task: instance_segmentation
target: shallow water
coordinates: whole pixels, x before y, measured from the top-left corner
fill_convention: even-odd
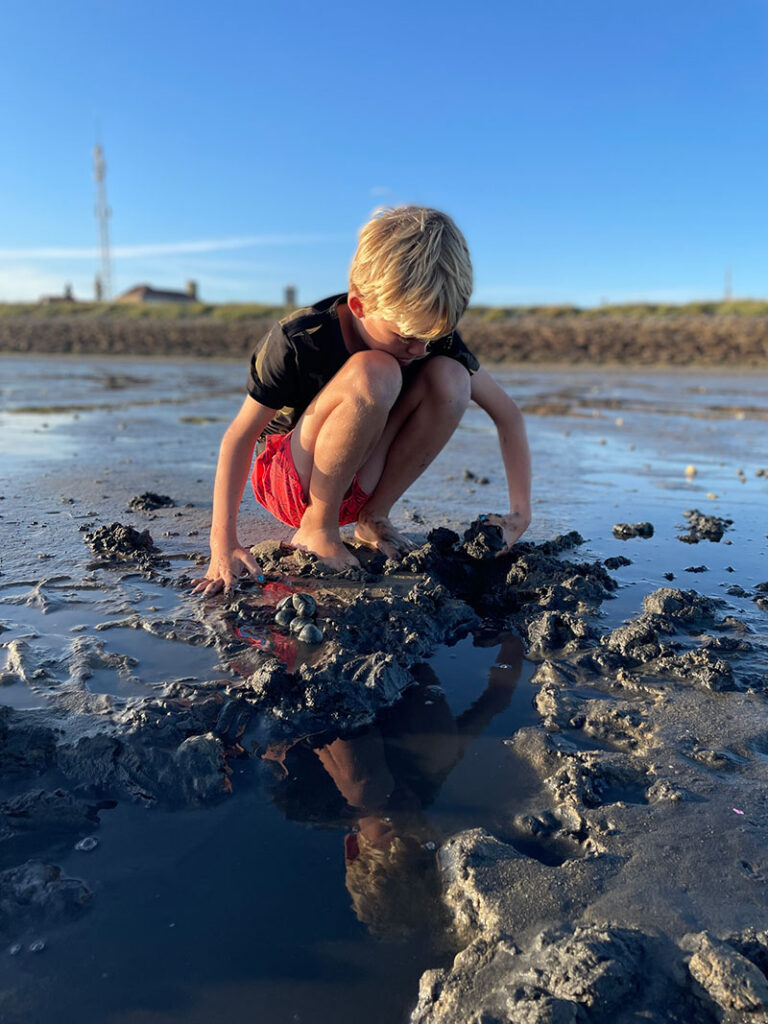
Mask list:
[[[175,811],[121,804],[102,813],[96,850],[85,854],[54,838],[43,855],[95,891],[90,912],[68,926],[46,930],[44,953],[0,957],[0,987],[18,990],[26,1022],[133,1024],[262,1020],[323,1024],[357,1014],[380,1024],[406,1019],[422,970],[449,961],[453,942],[436,904],[433,846],[458,829],[479,825],[509,836],[512,817],[542,798],[505,741],[518,727],[535,721],[531,668],[511,639],[479,647],[470,638],[438,651],[402,703],[353,737],[310,737],[289,750],[284,768],[268,756],[236,762],[232,796],[216,808]],[[23,639],[46,678],[0,687],[0,702],[16,707],[41,707],[67,694],[78,641],[90,643],[94,663],[77,684],[89,694],[119,702],[154,692],[174,679],[237,678],[238,664],[221,666],[214,650],[152,635],[125,624],[131,616],[199,617],[200,602],[137,575],[93,566],[79,528],[117,520],[150,530],[170,560],[171,581],[204,551],[218,442],[240,400],[243,368],[232,364],[9,357],[0,360],[0,531],[0,643]],[[767,466],[768,376],[505,371],[497,376],[528,413],[535,472],[533,540],[577,528],[587,539],[575,558],[627,555],[633,563],[615,572],[621,588],[601,609],[606,630],[638,610],[643,596],[674,574],[675,585],[725,596],[732,610],[764,637],[767,619],[751,600],[724,595],[734,581],[748,589],[768,577],[768,479],[755,473]],[[504,509],[504,482],[492,427],[480,411],[471,408],[453,441],[398,507],[398,524],[418,536],[434,523],[465,525],[479,513]],[[693,507],[735,520],[721,544],[685,545],[676,540],[683,511]],[[403,857],[382,874],[381,890],[360,894],[355,872],[395,830]],[[150,514],[126,512],[127,499],[146,489],[173,495],[177,506]],[[247,497],[241,523],[243,540],[281,534]],[[615,540],[611,525],[643,519],[656,526],[652,539]],[[369,787],[364,821],[349,799],[362,778]],[[522,851],[551,864],[570,852],[522,846]],[[19,862],[18,849],[0,849],[0,868]],[[33,787],[27,780],[4,785],[0,798]],[[465,478],[465,469],[490,480],[486,485]],[[694,575],[684,570],[704,563],[708,571]],[[11,936],[28,945],[36,934]]]
[[[525,807],[535,792],[501,738],[534,719],[529,665],[524,671],[519,641],[475,649],[469,639],[436,654],[420,683],[371,727],[345,739],[322,737],[303,741],[285,757],[285,770],[267,756],[235,764],[234,796],[221,806],[199,810],[166,811],[125,805],[101,813],[97,849],[87,854],[55,842],[45,853],[71,875],[86,878],[95,895],[91,911],[75,924],[45,930],[45,954],[6,958],[0,969],[3,985],[19,985],[30,1005],[24,1020],[70,1022],[253,1020],[331,1022],[364,1002],[367,1020],[385,1022],[403,1019],[424,967],[446,962],[451,946],[436,900],[435,846],[454,831],[479,824],[492,828],[507,814]],[[389,843],[395,834],[408,846],[379,891],[366,892],[357,913],[351,908],[350,841],[364,847],[359,857]],[[363,784],[367,793],[364,817],[343,798]],[[37,934],[14,936],[27,945]]]

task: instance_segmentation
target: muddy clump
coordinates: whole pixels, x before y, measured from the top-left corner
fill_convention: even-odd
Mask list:
[[[0,933],[9,936],[16,934],[21,929],[60,921],[80,913],[90,902],[91,892],[82,881],[64,876],[59,866],[30,860],[21,865],[0,872]]]
[[[658,999],[658,987],[672,987],[668,972],[650,982],[647,976],[649,961],[659,959],[658,943],[640,931],[612,925],[587,925],[541,931],[525,949],[504,937],[494,942],[476,941],[457,957],[452,972],[433,970],[424,974],[411,1024],[446,1024],[457,1021],[518,1021],[527,1024],[579,1024],[590,1021],[608,1024],[631,1019],[629,1011],[639,1015],[649,1006],[649,997]]]
[[[468,558],[478,561],[485,561],[498,556],[506,547],[501,528],[485,521],[485,517],[481,517],[465,531],[461,549]]]
[[[91,532],[85,533],[84,540],[96,557],[103,563],[107,564],[128,562],[143,565],[156,564],[160,557],[160,551],[156,546],[148,530],[138,531],[133,527],[115,522],[108,526],[102,526]]]
[[[86,736],[65,738],[56,747],[54,759],[57,770],[82,793],[94,798],[127,798],[141,803],[168,806],[198,806],[217,802],[231,792],[229,760],[245,754],[238,742],[250,718],[248,710],[239,700],[220,691],[173,684],[163,698],[148,698],[130,704],[114,715],[110,723]]]
[[[606,568],[612,571],[632,564],[632,561],[624,556],[612,556],[605,559],[604,564]]]
[[[50,836],[56,836],[90,831],[99,824],[97,808],[62,789],[50,790],[32,790],[0,803],[0,842],[8,841],[23,835],[35,832]]]
[[[720,941],[703,932],[686,936],[681,944],[692,953],[687,968],[695,983],[694,993],[707,1009],[711,1009],[713,1004],[727,1014],[748,1014],[750,1019],[765,1020],[768,1012],[768,979],[764,972],[768,955],[768,935],[764,932],[759,934],[753,931],[747,936],[732,936],[729,941]],[[749,950],[750,955],[741,950]]]
[[[143,492],[142,494],[132,497],[129,501],[127,505],[128,510],[145,512],[154,511],[161,508],[175,507],[176,503],[170,496],[158,494],[154,492]]]
[[[617,539],[626,540],[638,537],[645,539],[652,537],[654,533],[654,527],[650,522],[644,521],[633,524],[625,523],[615,524],[612,529],[613,536]]]
[[[687,532],[681,533],[677,539],[685,543],[694,544],[704,540],[712,542],[719,542],[728,528],[733,524],[733,520],[705,514],[694,509],[683,512],[683,516],[688,522]]]

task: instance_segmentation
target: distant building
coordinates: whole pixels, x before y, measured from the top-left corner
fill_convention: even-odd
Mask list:
[[[62,295],[56,295],[42,296],[39,301],[39,303],[45,305],[59,303],[70,303],[78,301],[74,298],[71,284],[66,284]]]
[[[116,298],[115,303],[139,303],[148,304],[171,303],[195,303],[199,301],[197,291],[197,282],[189,280],[185,291],[163,290],[154,288],[146,283],[135,286]]]
[[[289,284],[285,286],[284,293],[284,306],[289,309],[295,309],[297,306],[297,287],[293,284]]]

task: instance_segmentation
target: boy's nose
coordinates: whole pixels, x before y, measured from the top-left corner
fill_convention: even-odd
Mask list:
[[[410,356],[415,357],[420,356],[425,354],[427,346],[427,341],[417,339],[413,339],[407,343],[407,351]]]

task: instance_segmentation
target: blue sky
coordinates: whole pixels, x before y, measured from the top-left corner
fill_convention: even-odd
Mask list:
[[[97,263],[91,152],[98,124],[107,159],[115,292],[141,282],[177,288],[193,277],[207,301],[279,301],[284,284],[295,281],[303,303],[344,289],[357,230],[377,205],[416,202],[450,211],[468,238],[476,272],[475,303],[494,304],[685,299],[722,296],[728,266],[736,295],[768,296],[768,3],[764,0],[552,0],[545,2],[340,3],[147,0],[4,0],[0,17],[0,300],[35,299],[72,281],[77,296],[91,297]]]

